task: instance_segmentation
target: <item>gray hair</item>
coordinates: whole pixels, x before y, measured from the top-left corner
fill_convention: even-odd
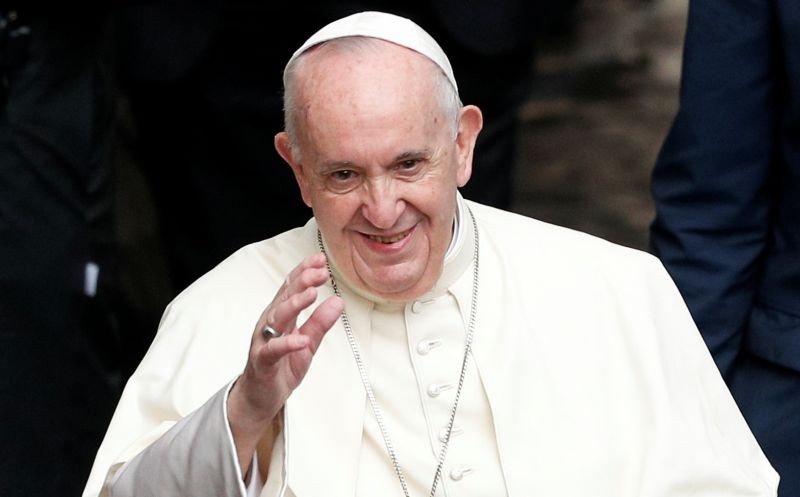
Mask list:
[[[298,138],[299,133],[296,82],[299,69],[306,59],[306,55],[324,46],[336,50],[355,52],[378,49],[384,41],[375,38],[360,36],[338,38],[323,42],[292,60],[285,69],[283,102],[284,110],[284,125],[293,154],[298,161],[302,158]],[[429,60],[434,77],[434,90],[437,94],[445,120],[450,125],[452,138],[455,139],[458,129],[458,120],[459,112],[463,105],[455,88],[446,75],[434,62]]]

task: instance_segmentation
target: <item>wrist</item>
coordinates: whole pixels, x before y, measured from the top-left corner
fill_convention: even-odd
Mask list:
[[[230,426],[235,438],[245,437],[257,441],[265,431],[269,429],[282,406],[269,406],[257,405],[247,396],[245,385],[246,381],[241,375],[236,381],[230,391],[227,404],[227,413]]]

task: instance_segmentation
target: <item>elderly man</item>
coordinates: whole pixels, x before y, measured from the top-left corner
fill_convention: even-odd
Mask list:
[[[341,19],[322,29],[297,51],[285,69],[286,131],[275,136],[276,149],[294,171],[303,199],[315,214],[305,226],[241,249],[182,293],[167,309],[152,347],[129,383],[98,455],[84,495],[289,496],[445,495],[584,496],[774,495],[778,479],[743,422],[677,292],[659,263],[649,255],[464,200],[456,190],[469,180],[473,147],[483,119],[475,106],[461,106],[449,61],[433,39],[409,20],[370,11]]]

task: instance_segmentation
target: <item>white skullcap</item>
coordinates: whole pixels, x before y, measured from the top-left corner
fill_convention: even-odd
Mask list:
[[[355,36],[360,36],[381,39],[408,48],[425,56],[435,63],[444,73],[457,93],[458,89],[449,60],[440,46],[430,35],[414,22],[406,18],[387,13],[372,11],[367,11],[354,14],[332,22],[322,28],[309,38],[290,58],[287,66],[308,49],[320,43],[334,39]]]

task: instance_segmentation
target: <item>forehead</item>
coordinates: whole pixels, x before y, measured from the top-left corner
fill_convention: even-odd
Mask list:
[[[402,134],[408,137],[418,134],[435,134],[437,127],[445,127],[436,89],[436,71],[440,71],[432,61],[413,51],[381,40],[371,40],[375,43],[353,46],[324,45],[308,53],[302,65],[298,68],[296,93],[298,122],[301,128],[302,141],[310,140],[313,144],[335,132],[339,141],[346,135],[360,135],[363,140],[365,134],[381,135],[384,139],[390,134]]]
[[[423,86],[432,86],[434,79],[433,75],[440,71],[433,61],[413,50],[380,39],[355,37],[330,41],[308,51],[303,57],[304,60],[299,72],[303,75],[299,78],[304,84],[299,86],[306,97],[312,97],[311,91],[332,91],[350,88],[352,93],[365,88],[385,86],[393,81],[397,82],[397,77],[413,78],[412,81]]]

